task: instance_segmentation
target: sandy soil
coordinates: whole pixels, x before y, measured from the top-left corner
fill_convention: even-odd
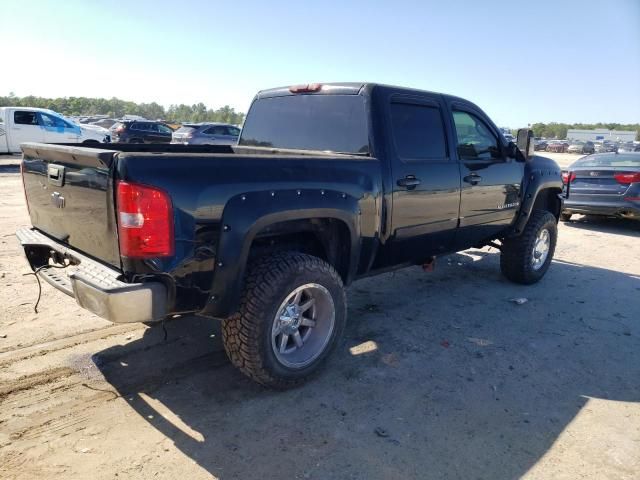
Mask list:
[[[260,388],[233,369],[224,356],[217,322],[189,317],[168,324],[168,338],[164,342],[162,329],[133,325],[114,326],[78,308],[73,300],[45,285],[38,315],[32,309],[38,290],[12,232],[29,221],[14,160],[1,160],[0,165],[0,303],[0,479],[88,478],[195,479],[321,478],[360,479],[418,478],[477,479],[549,478],[638,479],[640,467],[640,223],[582,217],[562,226],[554,264],[543,281],[531,287],[514,286],[500,276],[496,250],[470,250],[439,259],[433,274],[414,268],[361,281],[349,288],[349,321],[344,342],[317,380],[295,390],[279,394]],[[509,301],[517,296],[529,299],[522,306]],[[574,157],[559,155],[565,165]]]

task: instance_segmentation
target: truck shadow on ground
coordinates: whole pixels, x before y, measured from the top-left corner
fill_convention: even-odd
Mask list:
[[[320,376],[298,389],[279,393],[263,389],[242,376],[226,361],[217,322],[192,317],[176,320],[168,325],[168,341],[162,342],[162,328],[150,328],[140,341],[98,352],[93,358],[104,376],[128,402],[131,407],[205,470],[220,478],[429,478],[510,479],[520,477],[539,461],[591,397],[629,402],[640,402],[640,326],[637,321],[637,304],[628,300],[640,296],[640,278],[628,274],[556,261],[542,282],[529,288],[511,284],[499,275],[498,254],[473,250],[441,259],[435,273],[425,274],[418,267],[358,282],[349,289],[350,318],[345,340]],[[516,296],[529,299],[522,306],[509,301]]]

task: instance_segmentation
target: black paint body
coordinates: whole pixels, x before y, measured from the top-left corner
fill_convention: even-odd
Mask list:
[[[369,155],[353,155],[253,147],[111,144],[109,149],[59,145],[25,144],[23,166],[25,187],[33,227],[122,271],[127,281],[162,280],[170,290],[170,313],[197,312],[219,318],[227,317],[236,308],[247,264],[259,244],[263,254],[285,242],[289,244],[297,238],[315,238],[325,257],[333,260],[346,285],[360,277],[411,264],[426,262],[430,257],[481,245],[491,240],[519,234],[538,198],[549,193],[549,202],[556,202],[562,186],[559,167],[553,161],[536,156],[526,161],[519,151],[515,158],[463,161],[457,155],[451,107],[472,112],[490,125],[508,153],[507,143],[495,125],[478,107],[462,99],[434,93],[370,84],[341,84],[311,95],[359,95],[364,96],[369,136]],[[160,187],[171,195],[176,235],[174,257],[140,260],[119,257],[113,184],[117,179]],[[399,159],[389,133],[389,101],[397,97],[436,105],[442,110],[448,153],[434,162],[405,162]],[[64,185],[55,185],[48,173],[51,165],[64,167]],[[260,92],[256,97],[291,95],[287,88]],[[65,197],[64,209],[52,205],[49,197],[56,191]],[[420,180],[419,185],[398,185],[412,176]],[[463,180],[473,173],[483,180],[473,184]],[[559,215],[560,205],[554,203],[554,212]]]

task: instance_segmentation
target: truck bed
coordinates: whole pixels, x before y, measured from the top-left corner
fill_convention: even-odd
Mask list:
[[[380,165],[374,157],[310,151],[284,150],[260,147],[130,144],[111,144],[108,149],[64,144],[23,144],[23,178],[31,222],[34,228],[62,245],[108,265],[120,272],[124,281],[133,282],[156,275],[164,277],[177,303],[170,306],[173,312],[193,311],[203,308],[216,275],[217,259],[223,247],[233,251],[245,248],[241,242],[250,241],[261,215],[282,209],[286,218],[291,217],[291,210],[317,209],[321,205],[334,210],[348,208],[350,219],[366,238],[373,240],[380,228],[380,204],[376,201],[382,191]],[[169,257],[146,259],[122,257],[119,246],[115,187],[117,180],[152,186],[168,193],[172,201],[175,232],[175,254]],[[220,245],[221,226],[223,222],[234,229],[226,238],[238,238],[227,244]],[[232,277],[238,273],[226,267],[224,274]]]

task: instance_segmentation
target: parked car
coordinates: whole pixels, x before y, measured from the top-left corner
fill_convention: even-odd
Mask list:
[[[173,130],[167,125],[161,122],[145,121],[133,120],[135,121],[126,121],[120,122],[112,127],[113,134],[112,141],[122,143],[170,143],[172,138]]]
[[[61,115],[63,119],[68,121],[80,127],[85,129],[89,129],[99,133],[99,134],[111,136],[111,132],[106,128],[91,123],[87,124],[82,124],[77,121],[71,117],[67,117]]]
[[[590,154],[595,153],[595,146],[593,142],[589,141],[573,141],[568,147],[566,151],[569,153]]]
[[[550,152],[559,153],[564,153],[567,151],[569,144],[568,142],[561,140],[554,140],[549,142],[547,146],[546,151]]]
[[[151,322],[191,312],[222,320],[223,342],[232,363],[251,378],[269,387],[284,388],[299,384],[316,371],[339,342],[347,316],[345,286],[359,278],[414,264],[433,264],[435,256],[490,244],[501,250],[500,270],[510,280],[524,285],[538,282],[550,267],[556,243],[562,184],[559,166],[550,159],[532,155],[527,135],[522,135],[520,148],[504,139],[496,126],[479,107],[458,97],[378,84],[343,83],[326,85],[314,84],[260,91],[252,102],[237,146],[209,145],[113,145],[77,155],[72,147],[30,143],[23,146],[23,180],[32,226],[16,232],[33,270],[53,286],[74,297],[81,306],[115,322]]]
[[[619,154],[620,153],[636,152],[640,151],[640,144],[635,144],[632,142],[628,142],[619,145],[617,150]]]
[[[604,153],[617,152],[618,146],[618,144],[611,142],[606,141],[604,142],[595,144],[595,153]]]
[[[534,150],[537,151],[545,151],[547,148],[548,144],[546,140],[540,140],[542,139],[538,140],[534,140]]]
[[[85,124],[89,124],[108,118],[104,115],[93,115],[95,116],[78,117],[79,124],[80,123]]]
[[[178,130],[173,132],[171,143],[189,144],[196,145],[233,145],[237,143],[240,133],[240,129],[233,125],[221,123],[190,123],[182,125]]]
[[[563,187],[564,205],[561,217],[562,221],[569,221],[573,213],[597,215],[605,215],[629,218],[640,219],[640,152],[626,153],[617,153],[596,154],[584,157],[573,163],[563,175]]]
[[[20,153],[20,144],[27,142],[96,144],[110,142],[110,135],[105,131],[100,131],[76,124],[51,110],[38,108],[20,107],[0,107],[0,153]]]
[[[108,118],[104,118],[90,123],[90,125],[94,125],[99,126],[103,128],[110,129],[114,124],[118,123],[118,120]]]

